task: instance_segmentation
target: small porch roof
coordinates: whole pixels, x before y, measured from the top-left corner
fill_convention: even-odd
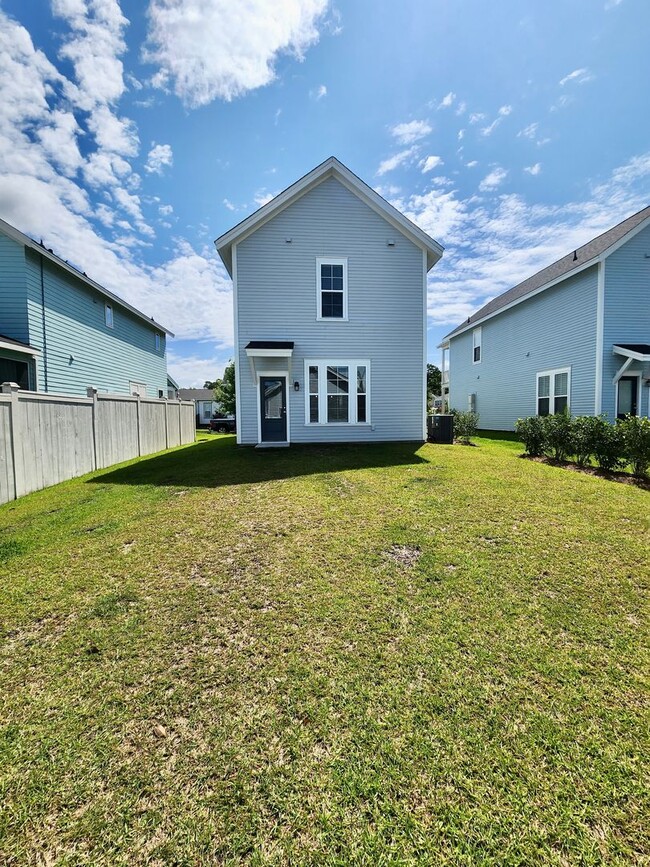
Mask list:
[[[635,360],[646,362],[650,362],[650,344],[639,343],[641,344],[617,344],[613,345],[613,353]]]
[[[250,341],[245,348],[246,353],[248,357],[291,357],[294,349],[294,341]]]
[[[0,334],[0,350],[11,350],[11,351],[28,355],[35,357],[41,355],[40,351],[29,345]]]

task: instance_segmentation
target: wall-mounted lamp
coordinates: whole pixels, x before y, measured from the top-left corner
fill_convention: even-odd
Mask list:
[[[290,237],[286,237],[285,239],[285,243],[290,244],[292,243],[292,238]]]
[[[300,385],[299,381],[294,381],[293,385],[294,391],[298,392],[300,389]]]
[[[388,239],[387,242],[387,246],[390,247],[394,247],[395,245],[395,240],[391,239]]]

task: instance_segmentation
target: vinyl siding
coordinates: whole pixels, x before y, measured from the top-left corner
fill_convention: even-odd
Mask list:
[[[25,270],[24,247],[12,239],[0,233],[0,333],[27,344],[29,331],[27,317],[27,307],[25,283]]]
[[[258,442],[258,392],[244,348],[250,340],[294,340],[288,391],[291,442],[326,441],[423,440],[424,312],[424,252],[332,177],[309,192],[237,245],[238,356],[240,401],[238,422],[241,442],[250,444]],[[305,424],[304,359],[340,360],[369,358],[371,370],[370,425],[317,426]],[[348,321],[317,321],[316,259],[320,257],[348,257]],[[257,361],[258,369],[273,370],[286,366],[286,361]],[[388,238],[396,241],[395,247],[387,247]],[[295,380],[301,385],[298,393],[293,390]]]
[[[603,336],[603,392],[602,409],[612,421],[615,413],[615,387],[611,381],[625,360],[622,356],[612,354],[612,346],[617,343],[650,343],[650,226],[640,232],[607,258],[605,266],[604,327]],[[639,414],[650,416],[649,398],[650,388],[641,386]],[[650,376],[650,366],[635,362],[625,373],[631,375],[640,371],[646,376]]]
[[[25,257],[29,343],[44,352],[38,364],[39,390],[71,394],[85,394],[89,385],[101,391],[129,394],[129,381],[146,383],[148,396],[157,397],[159,388],[166,394],[167,384],[164,335],[159,352],[155,350],[155,330],[116,304],[113,304],[114,329],[107,328],[104,321],[104,298],[50,261],[43,259],[43,277],[45,300],[45,331],[47,355],[44,350],[43,331],[43,311],[41,301],[41,256],[26,248]],[[45,381],[47,365],[47,390]]]
[[[475,393],[480,428],[491,430],[512,430],[517,418],[536,414],[536,377],[538,372],[559,368],[571,367],[570,408],[573,415],[594,414],[597,270],[594,266],[482,323],[482,359],[480,364],[472,364],[472,329],[450,340],[450,405],[462,411],[468,409],[468,394]]]

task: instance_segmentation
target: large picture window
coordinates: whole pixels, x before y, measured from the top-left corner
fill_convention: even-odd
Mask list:
[[[563,412],[569,408],[570,372],[570,368],[559,369],[541,372],[537,374],[537,415],[545,416]]]
[[[322,320],[347,320],[347,258],[317,258],[317,319]]]
[[[365,360],[316,360],[305,362],[306,397],[305,416],[306,424],[362,424],[369,423],[369,362]]]

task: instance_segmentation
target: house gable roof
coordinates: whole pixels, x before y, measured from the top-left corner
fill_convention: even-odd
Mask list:
[[[178,390],[180,399],[185,400],[200,400],[216,402],[214,392],[212,389],[200,388],[180,388]]]
[[[0,219],[0,231],[17,242],[33,250],[45,258],[51,261],[83,283],[103,296],[109,301],[118,305],[130,312],[153,328],[161,331],[173,337],[175,335],[171,331],[98,283],[87,276],[84,272],[80,271],[65,260],[54,254],[52,250],[37,242],[4,220]]]
[[[441,258],[444,249],[441,245],[413,223],[334,157],[330,157],[255,212],[218,238],[214,243],[230,275],[232,276],[232,246],[247,237],[276,215],[328,178],[335,178],[371,208],[382,216],[396,229],[427,253],[427,271]]]
[[[612,253],[634,233],[642,230],[646,224],[650,226],[650,205],[535,274],[490,301],[471,316],[462,324],[447,334],[443,341],[450,339],[479,324],[486,319],[540,291],[544,290],[569,277],[603,260]]]

